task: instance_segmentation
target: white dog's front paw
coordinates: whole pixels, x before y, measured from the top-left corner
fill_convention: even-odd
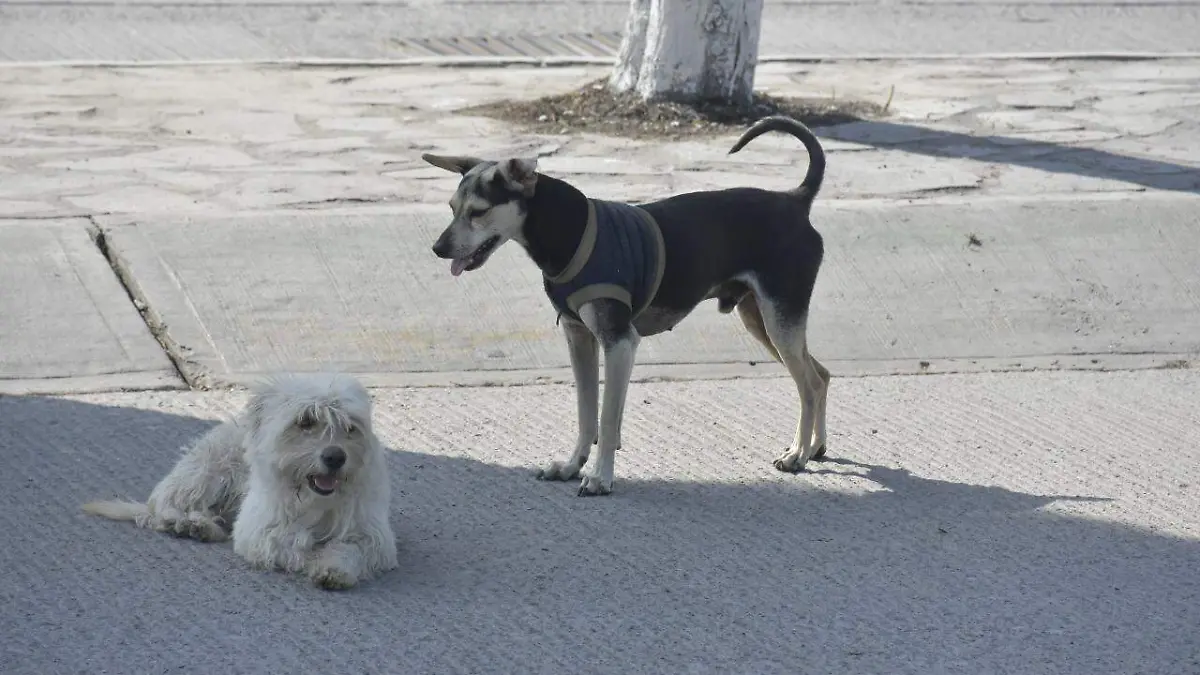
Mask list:
[[[538,480],[557,481],[567,481],[577,477],[582,467],[586,462],[586,458],[582,459],[561,461],[552,461],[538,471],[537,476]]]
[[[606,479],[600,476],[588,473],[582,476],[578,493],[578,496],[597,496],[610,494],[612,490],[613,482],[612,478]]]
[[[310,578],[315,585],[326,590],[343,590],[351,588],[356,585],[358,579],[352,572],[335,566],[316,565],[310,573]]]

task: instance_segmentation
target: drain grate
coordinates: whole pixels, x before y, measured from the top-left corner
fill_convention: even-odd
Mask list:
[[[606,33],[574,33],[550,35],[483,36],[475,37],[423,38],[398,38],[391,40],[391,48],[399,52],[396,56],[406,58],[459,56],[482,57],[598,57],[607,58],[616,56],[621,40],[621,32]]]

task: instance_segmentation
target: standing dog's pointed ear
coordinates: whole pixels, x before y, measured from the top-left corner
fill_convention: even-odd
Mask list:
[[[499,163],[499,172],[512,187],[520,190],[524,197],[533,197],[536,188],[537,176],[537,158],[510,158]]]
[[[426,153],[422,155],[422,159],[432,165],[453,172],[464,174],[477,165],[484,161],[475,157],[457,156],[442,156]]]

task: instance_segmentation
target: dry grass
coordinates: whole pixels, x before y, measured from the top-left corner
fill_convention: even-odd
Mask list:
[[[617,94],[608,89],[605,80],[597,80],[575,91],[528,101],[501,101],[464,109],[459,112],[490,117],[514,123],[533,132],[560,134],[586,132],[638,139],[676,139],[718,135],[741,130],[762,117],[779,114],[790,116],[810,126],[825,126],[886,116],[887,106],[852,100],[789,98],[758,94],[749,109],[720,102],[685,104],[669,102],[644,102],[634,94]]]

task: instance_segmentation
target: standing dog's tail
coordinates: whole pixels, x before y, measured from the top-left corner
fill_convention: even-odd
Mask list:
[[[826,165],[825,154],[819,141],[807,126],[791,118],[784,116],[772,116],[763,118],[747,129],[729,151],[728,154],[736,153],[752,140],[765,133],[772,131],[786,131],[801,141],[809,155],[809,168],[801,184],[791,192],[805,199],[810,206],[822,184]]]
[[[137,521],[149,515],[149,510],[146,504],[129,501],[97,501],[84,504],[81,509],[89,514],[120,521]]]

